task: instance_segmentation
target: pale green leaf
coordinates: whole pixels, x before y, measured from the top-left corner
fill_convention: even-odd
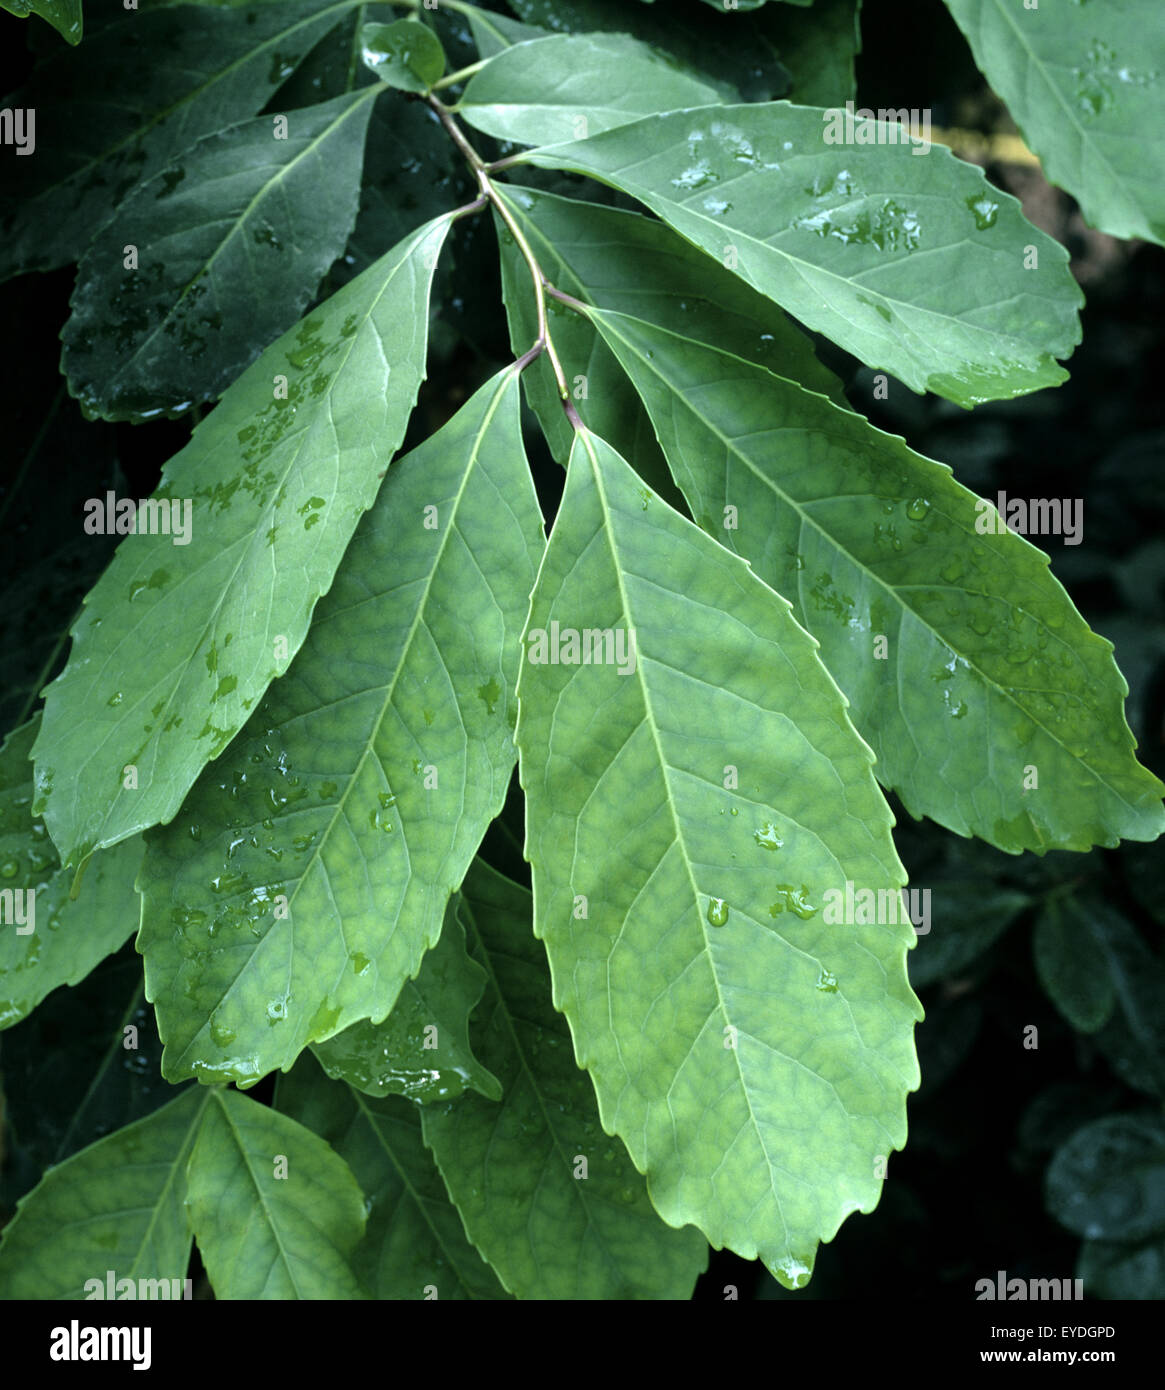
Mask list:
[[[1021,394],[1064,381],[1066,373],[1053,359],[1069,355],[1080,336],[1077,310],[1083,298],[1068,270],[1068,252],[1024,220],[1017,201],[987,184],[982,172],[939,147],[907,146],[910,138],[901,127],[874,122],[857,124],[880,144],[829,144],[838,113],[783,102],[664,113],[579,141],[524,153],[522,161],[590,175],[642,201],[684,236],[810,326],[873,367],[888,370],[915,391],[930,390],[965,406]],[[1038,262],[1029,270],[1025,247],[1032,247]]]
[[[468,1242],[457,1209],[453,1206],[422,1136],[421,1111],[397,1096],[375,1100],[347,1086],[328,1080],[312,1057],[306,1056],[277,1084],[277,1108],[322,1136],[349,1165],[370,1204],[366,1234],[351,1256],[351,1265],[370,1296],[388,1300],[424,1299],[434,1290],[439,1301],[474,1299],[506,1300],[508,1296],[491,1269]]]
[[[1082,2],[1032,7],[1020,0],[947,0],[947,5],[968,40],[977,64],[995,92],[1003,99],[1032,150],[1040,157],[1046,176],[1076,197],[1089,224],[1116,237],[1140,237],[1165,245],[1165,147],[1159,137],[1165,84],[1165,29],[1158,6],[1138,0],[1109,0],[1100,8]]]
[[[360,35],[363,63],[383,82],[389,86],[413,93],[426,93],[445,71],[446,59],[440,40],[428,26],[415,19],[402,19],[391,24],[365,24]]]
[[[100,1279],[103,1290],[109,1269],[119,1279],[165,1280],[170,1294],[169,1280],[185,1280],[192,1243],[186,1212],[186,1164],[206,1110],[207,1093],[191,1089],[158,1111],[96,1142],[47,1172],[37,1187],[21,1201],[0,1242],[0,1299],[83,1299],[86,1279]]]
[[[357,1],[284,0],[243,10],[186,7],[127,12],[98,30],[80,48],[62,51],[37,67],[28,85],[6,99],[11,106],[35,109],[35,157],[18,158],[7,165],[5,203],[0,219],[0,279],[31,270],[48,270],[77,259],[126,194],[169,164],[199,138],[257,113],[313,46]]]
[[[356,533],[299,656],[222,759],[206,770],[171,827],[151,835],[141,881],[145,902],[140,948],[146,958],[147,995],[157,1006],[167,1078],[253,1081],[275,1067],[287,1068],[307,1043],[328,1038],[362,1019],[383,1020],[439,935],[448,896],[458,886],[489,822],[501,808],[515,757],[511,731],[520,634],[543,541],[541,517],[521,444],[517,372],[510,367],[485,384],[443,429],[390,469],[374,509]],[[351,402],[357,420],[370,408]]]
[[[271,116],[261,116],[206,137],[129,196],[95,239],[81,263],[63,338],[63,366],[72,392],[90,414],[109,419],[138,418],[215,399],[269,343],[298,319],[328,268],[342,252],[355,222],[365,138],[375,86],[289,114],[286,138],[274,138]],[[126,270],[123,249],[131,242],[138,250],[137,268]]]
[[[466,953],[465,933],[451,898],[438,944],[424,955],[419,976],[405,984],[388,1018],[378,1025],[364,1020],[312,1048],[330,1078],[347,1082],[355,1089],[375,1098],[394,1093],[420,1103],[458,1098],[467,1087],[496,1102],[502,1094],[498,1081],[474,1056],[467,1034],[469,1014],[480,999],[485,985],[485,973]]]
[[[518,45],[494,56],[470,81],[456,110],[471,126],[497,138],[536,145],[575,140],[620,126],[657,111],[706,106],[719,101],[719,91],[667,63],[648,46],[625,35],[556,35]]]
[[[118,949],[137,929],[141,904],[134,890],[134,878],[144,850],[138,836],[96,856],[86,870],[77,899],[68,897],[72,876],[64,871],[42,820],[32,817],[33,779],[29,754],[40,723],[39,715],[9,735],[0,751],[0,1030],[24,1019],[54,988],[81,981],[103,958]]]
[[[530,893],[476,860],[463,887],[459,905],[472,954],[490,978],[472,1036],[481,1056],[503,1082],[500,1104],[470,1094],[451,1104],[426,1106],[422,1113],[424,1134],[471,1241],[519,1299],[687,1299],[706,1261],[707,1247],[694,1229],[671,1230],[661,1222],[620,1140],[604,1135],[589,1080],[575,1065],[567,1025],[552,1006],[545,954],[532,935]]]
[[[604,442],[583,430],[571,455],[567,484],[532,601],[519,687],[519,749],[538,935],[547,943],[557,1006],[568,1014],[578,1059],[591,1071],[605,1126],[622,1135],[665,1221],[698,1224],[712,1243],[764,1261],[783,1283],[798,1287],[809,1276],[818,1240],[831,1240],[847,1213],[876,1205],[885,1158],[906,1141],[905,1095],[919,1083],[911,1033],[921,1010],[906,981],[906,950],[915,940],[897,890],[906,877],[890,840],[891,815],[871,775],[872,755],[845,717],[845,703],[785,601],[758,580],[745,564],[662,504]],[[551,650],[555,623],[563,631],[634,632],[634,661],[569,664],[570,649]],[[846,887],[881,894],[883,924],[842,923]]]
[[[1135,743],[1122,714],[1127,686],[1113,660],[1111,643],[1092,633],[1048,568],[1048,557],[1009,529],[995,535],[998,511],[955,482],[946,466],[924,458],[855,414],[730,353],[603,309],[591,315],[641,393],[691,513],[710,533],[745,557],[764,581],[793,600],[798,620],[821,642],[824,662],[852,704],[853,723],[876,752],[878,780],[898,793],[913,815],[927,815],[960,834],[977,834],[1005,851],[1087,848],[1126,839],[1154,839],[1165,824],[1157,779],[1134,760]]]
[[[202,1125],[189,1160],[187,1178],[189,1219],[217,1299],[358,1299],[363,1296],[347,1259],[363,1235],[366,1219],[363,1195],[348,1165],[322,1139],[292,1119],[237,1092],[215,1088],[209,1094]]]
[[[272,679],[283,672],[303,641],[315,602],[329,588],[338,562],[401,440],[424,372],[429,289],[436,257],[451,223],[448,214],[423,226],[280,338],[239,378],[166,468],[155,496],[167,531],[126,536],[74,626],[70,660],[49,690],[37,744],[37,814],[42,814],[67,866],[150,825],[171,819],[203,766],[224,750]],[[176,507],[185,538],[169,531]]]

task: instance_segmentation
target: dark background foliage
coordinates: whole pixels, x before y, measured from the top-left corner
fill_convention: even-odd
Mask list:
[[[898,1298],[967,1300],[982,1277],[1061,1278],[1074,1275],[1081,1242],[1046,1209],[1044,1176],[1055,1148],[1096,1117],[1160,1110],[1165,1072],[1165,1002],[1160,991],[1162,906],[1158,847],[1131,844],[1086,855],[1010,856],[913,820],[897,805],[899,852],[915,883],[934,888],[933,930],[913,955],[928,1020],[917,1030],[924,1084],[909,1103],[910,1138],[871,1217],[852,1216],[820,1257],[808,1290],[788,1295],[757,1264],[715,1251],[695,1297],[721,1301],[732,1284],[743,1298]],[[922,453],[952,464],[959,481],[982,494],[1083,498],[1084,543],[1074,548],[1048,538],[1053,570],[1093,628],[1111,640],[1131,689],[1126,712],[1146,766],[1165,777],[1165,488],[1160,463],[1165,442],[1165,253],[1149,245],[1117,242],[1085,227],[1073,202],[1028,165],[988,163],[988,176],[1021,199],[1028,217],[1067,245],[1088,301],[1069,383],[1056,390],[967,411],[892,384],[888,401],[874,400],[871,373],[826,343],[821,354],[844,378],[853,404]],[[189,438],[191,418],[138,425],[86,422],[60,382],[58,340],[75,274],[71,267],[0,285],[8,360],[0,384],[3,433],[0,508],[7,562],[0,571],[0,617],[5,667],[0,697],[0,725],[5,733],[36,708],[36,693],[64,664],[70,618],[110,557],[112,540],[81,536],[82,502],[107,490],[143,497],[156,485],[162,464]],[[164,1087],[119,1058],[92,1089],[71,1082],[71,1058],[100,1048],[132,1016],[152,1038],[152,1023],[135,991],[141,971],[129,946],[75,990],[61,990],[1,1041],[0,1225],[43,1168],[159,1102]],[[1013,130],[939,0],[867,0],[863,8],[858,106],[931,109],[934,126],[992,133]],[[433,432],[510,353],[488,220],[460,221],[427,381],[405,448]],[[1111,1020],[1092,1035],[1074,1030],[1043,989],[1033,956],[1034,924],[1049,899],[1108,922],[1140,963],[1133,985],[1113,966],[1116,1000]],[[456,176],[437,191],[404,168],[368,166],[365,195],[404,215],[401,232],[432,214],[426,196],[448,207],[464,199]],[[60,41],[4,14],[3,90],[19,85],[37,50]],[[1134,1283],[1108,1286],[1115,1296],[1161,1297],[1165,1250],[1160,1242],[1139,1252]],[[531,421],[528,447],[548,516],[563,479]],[[364,248],[353,246],[323,288],[320,298],[364,265]],[[525,871],[502,833],[494,831],[486,848],[514,872]],[[452,42],[451,67],[473,59]],[[1038,1028],[1038,1048],[1024,1048],[1027,1027]],[[251,1094],[269,1099],[270,1078]]]

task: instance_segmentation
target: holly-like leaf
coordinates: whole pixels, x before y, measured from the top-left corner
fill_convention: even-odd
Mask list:
[[[313,1057],[303,1056],[288,1075],[279,1077],[275,1101],[280,1110],[321,1136],[349,1166],[367,1197],[369,1212],[366,1234],[351,1255],[351,1265],[369,1296],[379,1299],[424,1299],[434,1292],[440,1301],[474,1299],[506,1300],[508,1296],[493,1272],[467,1240],[457,1208],[453,1206],[422,1135],[421,1110],[399,1097],[374,1099],[349,1086],[328,1080]]]
[[[120,1279],[185,1280],[192,1241],[186,1213],[186,1164],[211,1097],[193,1088],[152,1114],[96,1142],[47,1172],[37,1187],[22,1199],[0,1242],[0,1299],[83,1299],[86,1280],[99,1279],[104,1290],[109,1269]]]
[[[785,601],[758,580],[744,563],[666,507],[601,439],[581,430],[532,604],[519,687],[518,740],[538,933],[551,959],[555,1003],[569,1018],[578,1060],[591,1071],[605,1127],[622,1135],[665,1221],[697,1224],[713,1243],[762,1260],[789,1287],[807,1280],[818,1241],[831,1239],[849,1211],[874,1208],[888,1151],[905,1143],[905,1094],[919,1083],[911,1032],[921,1010],[907,983],[905,954],[914,937],[897,890],[906,877],[889,838],[892,819],[871,775],[872,754],[845,717],[845,703]],[[883,923],[846,924],[842,897],[881,893]]]
[[[17,159],[9,170],[7,195],[0,219],[0,279],[32,270],[48,270],[77,259],[122,199],[137,185],[155,175],[201,137],[255,114],[323,34],[340,20],[349,3],[332,3],[321,9],[319,0],[282,0],[277,4],[243,9],[169,8],[129,13],[94,32],[81,48],[63,51],[37,68],[28,86],[6,98],[5,105],[36,110],[36,157]]]
[[[287,1068],[307,1043],[327,1039],[361,1019],[383,1020],[439,935],[447,900],[462,878],[488,824],[500,810],[515,757],[511,734],[520,634],[542,544],[541,518],[521,443],[517,372],[509,367],[483,386],[443,429],[392,468],[374,509],[359,528],[291,672],[273,686],[244,733],[202,777],[171,827],[151,835],[140,881],[145,899],[140,947],[146,958],[147,994],[157,1007],[167,1078],[253,1081],[275,1067]],[[360,421],[370,407],[351,402]]]
[[[0,0],[0,7],[23,19],[35,14],[45,20],[72,45],[80,44],[83,34],[83,17],[81,0]]]
[[[1162,84],[1165,80],[1165,30],[1151,5],[1121,0],[1105,6],[1102,24],[1084,4],[1031,7],[1018,0],[947,0],[947,5],[968,40],[976,62],[994,91],[1003,99],[1032,150],[1039,155],[1047,177],[1077,198],[1088,223],[1115,237],[1139,237],[1165,245],[1165,152],[1160,141],[1145,136],[1160,125]]]
[[[997,510],[955,482],[948,469],[798,385],[720,349],[605,310],[590,315],[644,399],[677,482],[702,526],[746,558],[767,584],[794,599],[797,618],[822,644],[824,662],[852,703],[854,725],[877,753],[879,781],[897,792],[913,815],[927,815],[960,834],[977,834],[1007,852],[1112,846],[1120,839],[1154,839],[1165,825],[1159,780],[1137,762],[1122,703],[1129,690],[1113,660],[1111,643],[1092,633],[1048,568],[1048,557],[1001,524]]]
[[[284,136],[274,139],[271,117],[261,116],[206,137],[128,197],[82,259],[64,334],[63,366],[72,391],[90,414],[109,419],[138,419],[215,399],[270,342],[298,319],[327,269],[341,253],[356,219],[364,141],[376,87],[291,113]],[[124,265],[125,245],[134,243],[138,257],[132,271]]]
[[[707,1247],[694,1229],[669,1230],[653,1209],[645,1185],[618,1139],[603,1135],[592,1089],[571,1056],[570,1032],[552,1006],[544,953],[532,936],[530,893],[476,860],[459,899],[472,956],[481,963],[490,978],[472,1035],[481,1057],[500,1077],[504,1093],[499,1104],[469,1094],[450,1104],[426,1106],[422,1113],[424,1135],[471,1239],[510,1291],[522,1299],[687,1298],[706,1261]]]
[[[397,1094],[419,1103],[456,1099],[468,1087],[491,1100],[501,1099],[499,1081],[475,1058],[467,1036],[469,1014],[480,999],[485,985],[485,973],[466,953],[465,934],[451,898],[438,944],[425,954],[418,977],[405,984],[388,1018],[378,1025],[364,1020],[312,1048],[328,1075],[371,1097]]]
[[[446,59],[440,40],[427,25],[412,19],[402,19],[391,24],[366,24],[361,31],[362,56],[365,65],[386,85],[413,93],[426,93],[445,71]]]
[[[720,101],[717,89],[675,68],[646,46],[625,35],[556,35],[515,46],[496,55],[470,80],[456,110],[470,125],[497,138],[538,145],[575,140],[626,124],[652,112],[685,107],[702,107]]]
[[[347,1259],[362,1237],[366,1220],[363,1195],[348,1165],[318,1136],[294,1120],[235,1091],[215,1088],[209,1092],[201,1127],[189,1160],[187,1179],[189,1218],[211,1283],[218,1299],[358,1299],[363,1296]]]
[[[871,367],[886,369],[915,391],[930,390],[964,406],[1018,395],[1062,382],[1067,374],[1053,359],[1068,356],[1079,339],[1080,292],[1068,271],[1068,252],[1024,220],[1016,200],[987,184],[982,172],[938,147],[913,146],[905,128],[876,122],[854,124],[877,143],[849,143],[842,112],[770,103],[662,113],[583,140],[524,153],[520,161],[589,175],[636,197],[688,239],[811,327],[825,334]]]
[[[24,1019],[51,991],[64,984],[77,984],[106,956],[117,950],[137,929],[141,903],[133,889],[144,846],[137,836],[94,858],[82,881],[77,899],[69,899],[71,875],[64,872],[43,821],[32,816],[33,782],[29,756],[40,722],[39,715],[9,735],[0,751],[0,890],[3,906],[0,916],[0,1030]]]
[[[166,469],[146,519],[155,530],[126,536],[75,625],[69,664],[47,691],[42,727],[34,750],[37,763],[36,815],[42,813],[67,868],[138,831],[173,817],[202,767],[223,751],[271,680],[282,672],[303,642],[317,598],[330,587],[338,562],[403,435],[424,372],[430,280],[451,219],[446,214],[417,231],[274,343],[235,383]]]

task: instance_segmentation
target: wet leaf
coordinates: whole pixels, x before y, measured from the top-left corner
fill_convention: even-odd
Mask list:
[[[71,391],[91,414],[115,420],[178,410],[216,398],[265,347],[297,321],[328,267],[339,256],[355,223],[363,152],[374,88],[289,114],[285,136],[275,137],[271,116],[261,116],[206,137],[129,196],[83,257],[63,338],[63,363]],[[137,266],[126,270],[122,253],[131,241],[137,245]]]
[[[531,895],[478,861],[467,876],[459,906],[472,955],[485,969],[489,981],[471,1034],[481,1057],[502,1081],[501,1103],[468,1094],[451,1104],[426,1106],[421,1114],[425,1137],[471,1241],[492,1266],[504,1286],[521,1299],[642,1299],[687,1298],[707,1259],[707,1246],[694,1229],[670,1230],[653,1210],[643,1178],[636,1172],[621,1141],[602,1132],[591,1086],[572,1058],[570,1033],[552,1005],[544,952],[531,934]]]
[[[446,215],[421,228],[275,342],[234,384],[163,473],[149,533],[126,535],[74,627],[69,664],[49,689],[36,749],[38,814],[43,815],[67,868],[149,826],[171,820],[202,767],[224,750],[272,679],[283,672],[306,636],[315,602],[327,588],[360,516],[372,503],[388,461],[401,440],[424,372],[429,281],[450,221]],[[140,655],[129,665],[118,654],[131,649]],[[56,768],[68,769],[55,791]]]
[[[420,1109],[400,1097],[372,1098],[351,1087],[329,1081],[314,1059],[305,1055],[277,1085],[276,1107],[325,1139],[352,1170],[366,1196],[369,1212],[366,1233],[351,1255],[351,1265],[369,1295],[378,1299],[422,1299],[434,1293],[439,1301],[474,1299],[506,1300],[508,1296],[490,1268],[468,1242],[457,1208],[453,1205],[422,1136]]]
[[[808,1280],[819,1240],[830,1240],[850,1210],[871,1211],[881,1193],[877,1159],[905,1142],[905,1095],[919,1084],[912,1034],[921,1010],[906,981],[906,952],[914,937],[897,892],[906,877],[889,838],[891,817],[871,774],[872,755],[845,717],[845,703],[786,604],[740,561],[665,506],[603,441],[583,430],[571,455],[566,488],[534,594],[519,685],[518,740],[538,932],[550,956],[556,1006],[568,1015],[578,1059],[591,1073],[605,1126],[621,1135],[666,1222],[696,1224],[714,1244],[763,1261],[790,1288]],[[634,661],[610,662],[609,649],[582,666],[538,639],[587,630],[635,632]],[[881,894],[893,923],[840,926],[847,889]]]
[[[520,440],[517,373],[509,368],[485,384],[444,429],[392,467],[375,506],[353,539],[298,658],[224,756],[205,771],[171,827],[151,835],[141,881],[145,902],[140,947],[146,958],[147,993],[157,1006],[167,1077],[252,1082],[275,1067],[287,1068],[307,1043],[329,1038],[362,1019],[382,1020],[439,936],[446,905],[503,800],[515,757],[511,734],[519,636],[542,545],[541,520]]]
[[[1158,837],[1165,823],[1159,779],[1138,763],[1122,707],[1128,689],[1106,640],[1092,633],[1048,568],[1048,557],[1001,524],[995,507],[956,483],[948,469],[802,387],[719,349],[603,309],[591,316],[644,399],[675,477],[694,515],[713,536],[748,560],[764,581],[793,599],[796,616],[821,644],[824,661],[851,703],[853,723],[876,752],[878,780],[898,793],[913,815],[926,815],[959,834],[976,834],[1005,851],[1087,848]]]
[[[988,185],[981,173],[942,148],[911,144],[905,128],[873,122],[862,126],[878,143],[851,144],[840,114],[816,108],[769,103],[664,113],[581,140],[522,154],[522,162],[589,175],[640,200],[685,237],[819,333],[823,333],[873,368],[891,372],[914,391],[930,390],[964,406],[1019,395],[1064,381],[1066,373],[1053,359],[1069,355],[1081,336],[1076,312],[1083,299],[1068,270],[1068,252],[1023,219],[1017,201]],[[1037,264],[1025,269],[1024,245],[1036,248]]]

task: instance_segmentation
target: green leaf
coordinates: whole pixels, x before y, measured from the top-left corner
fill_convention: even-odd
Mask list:
[[[539,937],[546,941],[557,1006],[568,1015],[579,1061],[591,1071],[605,1127],[622,1135],[665,1221],[697,1224],[713,1244],[762,1260],[790,1288],[807,1280],[818,1240],[830,1240],[850,1210],[872,1211],[880,1193],[879,1162],[906,1140],[905,1094],[919,1084],[911,1031],[922,1012],[907,983],[905,957],[914,936],[896,889],[906,878],[889,836],[892,818],[870,774],[872,755],[845,717],[845,703],[785,601],[760,582],[744,563],[665,507],[603,441],[581,430],[532,604],[519,687],[518,742]],[[626,630],[634,633],[634,661],[557,664],[551,623],[560,631]],[[888,925],[838,926],[833,918],[847,887],[881,893]]]
[[[1067,1228],[1091,1240],[1136,1242],[1165,1233],[1165,1123],[1159,1114],[1141,1113],[1104,1117],[1077,1131],[1055,1154],[1046,1173],[1045,1194],[1048,1211]]]
[[[662,109],[705,106],[719,101],[718,90],[678,70],[646,46],[625,35],[552,35],[497,53],[470,81],[456,110],[471,126],[497,138],[537,145],[576,140],[621,126]]]
[[[1160,141],[1145,136],[1160,127],[1162,83],[1165,79],[1165,30],[1153,5],[1136,2],[1105,5],[1102,20],[1082,4],[1030,8],[1020,0],[947,0],[947,5],[970,45],[976,62],[994,91],[1003,99],[1032,150],[1040,156],[1047,177],[1076,197],[1089,224],[1121,238],[1139,237],[1165,245],[1165,152]]]
[[[559,289],[586,303],[635,314],[662,326],[767,365],[848,407],[838,380],[818,362],[806,337],[773,303],[692,247],[662,222],[638,214],[511,186],[499,191],[551,282]],[[548,305],[555,344],[587,427],[612,443],[656,491],[677,496],[643,404],[629,379],[588,319],[550,298]],[[536,314],[526,263],[511,234],[498,222],[505,299],[514,353],[524,352],[537,336]],[[565,465],[573,440],[548,361],[543,357],[526,367],[522,383],[555,458]]]
[[[792,75],[792,86],[787,98],[801,105],[824,107],[841,106],[856,97],[855,59],[860,51],[860,0],[813,0],[812,8],[807,14],[772,5],[756,21],[757,30]]]
[[[73,46],[81,42],[83,31],[83,20],[81,0],[0,0],[0,7],[21,18],[26,18],[31,14],[37,14],[51,25]]]
[[[140,883],[145,897],[140,948],[146,958],[147,993],[157,1006],[167,1078],[253,1081],[276,1067],[287,1068],[307,1043],[326,1039],[364,1018],[382,1021],[439,936],[448,896],[458,886],[489,822],[501,807],[515,756],[511,732],[521,630],[542,544],[541,518],[521,444],[517,373],[510,367],[484,385],[441,431],[392,467],[375,507],[356,534],[291,672],[273,686],[241,738],[202,776],[173,825],[150,836]]]
[[[1092,1033],[1101,1028],[1112,1015],[1115,1005],[1115,990],[1104,952],[1086,915],[1087,909],[1074,897],[1050,899],[1037,919],[1032,937],[1036,970],[1043,988],[1062,1015],[1079,1032]]]
[[[50,995],[29,1017],[6,1033],[2,1041],[5,1160],[0,1173],[0,1211],[30,1188],[46,1169],[63,1161],[91,1143],[147,1115],[175,1097],[181,1089],[164,1083],[160,1074],[161,1043],[157,1038],[153,1012],[144,1001],[141,960],[129,944],[98,965],[77,987]]]
[[[363,1296],[347,1259],[363,1234],[366,1220],[363,1195],[348,1165],[322,1139],[292,1119],[235,1091],[211,1089],[202,1125],[190,1157],[187,1178],[189,1219],[217,1299],[358,1299]]]
[[[144,849],[137,837],[96,858],[88,868],[76,900],[69,897],[71,875],[64,872],[42,820],[33,818],[29,810],[33,795],[32,769],[28,757],[40,723],[38,716],[10,734],[0,751],[0,924],[0,1030],[24,1019],[51,991],[64,984],[77,984],[106,956],[115,951],[137,930],[140,907],[133,881]]]
[[[173,816],[203,766],[223,751],[271,680],[281,673],[304,640],[315,602],[324,593],[361,514],[371,505],[388,462],[401,440],[424,372],[430,280],[451,219],[447,215],[424,226],[281,337],[234,384],[166,468],[155,496],[178,504],[187,536],[148,534],[126,536],[75,625],[69,664],[49,689],[37,745],[37,803],[68,868],[92,852]],[[124,786],[130,765],[137,769],[136,788]]]
[[[19,159],[10,170],[6,203],[0,218],[0,279],[32,270],[48,270],[77,259],[126,194],[167,166],[199,138],[257,113],[318,39],[350,9],[355,0],[334,0],[321,9],[320,0],[284,0],[244,11],[186,7],[128,14],[95,32],[81,49],[64,51],[37,67],[28,86],[6,100],[11,106],[35,108],[38,157]]]
[[[89,1146],[47,1173],[37,1187],[22,1200],[0,1243],[0,1299],[82,1299],[87,1279],[99,1278],[104,1289],[106,1272],[112,1269],[118,1279],[184,1280],[189,1262],[191,1239],[186,1212],[186,1162],[203,1119],[208,1093],[191,1090],[147,1117]]]
[[[899,126],[861,125],[883,144],[828,144],[841,113],[777,103],[662,113],[585,140],[524,153],[521,162],[586,174],[636,197],[684,236],[800,319],[873,367],[886,369],[915,391],[931,390],[964,406],[1018,395],[1062,382],[1067,373],[1052,359],[1069,355],[1080,335],[1077,310],[1083,298],[1068,270],[1068,252],[1024,220],[1016,200],[988,185],[981,171],[958,160],[945,149],[887,147],[889,135],[910,139]],[[1025,245],[1037,252],[1039,268],[1025,269]]]
[[[381,1025],[362,1021],[312,1048],[328,1075],[372,1097],[399,1094],[419,1103],[456,1099],[469,1087],[494,1102],[502,1096],[498,1080],[475,1058],[467,1036],[468,1016],[481,997],[485,984],[485,972],[466,954],[465,933],[450,900],[438,945],[425,954],[417,979],[406,982],[388,1018]]]
[[[62,362],[71,390],[90,414],[109,419],[139,419],[217,398],[270,342],[297,321],[331,263],[341,254],[356,218],[362,158],[374,87],[290,114],[285,138],[273,138],[272,117],[261,116],[207,137],[128,197],[82,259],[65,330]],[[133,271],[124,266],[124,247],[135,243],[139,259]]]
[[[695,1230],[670,1231],[653,1210],[646,1187],[619,1140],[603,1135],[592,1089],[571,1056],[570,1032],[552,1006],[544,953],[531,936],[531,894],[476,860],[463,886],[460,908],[472,953],[490,977],[473,1036],[481,1056],[502,1080],[501,1104],[468,1095],[454,1103],[424,1107],[424,1135],[470,1239],[516,1297],[541,1299],[688,1298],[707,1257],[707,1247]]]
[[[1088,848],[1125,839],[1152,840],[1165,825],[1159,780],[1137,763],[1122,704],[1129,690],[1112,658],[1112,644],[1092,633],[1048,568],[1048,557],[999,523],[995,507],[956,483],[947,467],[924,458],[862,418],[727,352],[605,310],[590,315],[642,395],[675,477],[700,525],[747,559],[766,583],[794,599],[797,618],[822,644],[823,660],[853,705],[852,721],[877,754],[879,781],[896,791],[914,816],[927,815],[960,835],[977,834],[1005,851]]]
[[[430,28],[417,20],[402,19],[391,24],[366,24],[361,31],[362,56],[365,64],[383,82],[389,86],[414,93],[426,93],[444,74],[446,63],[445,55],[440,41]]]
[[[276,1104],[280,1110],[322,1136],[349,1165],[370,1204],[366,1234],[351,1256],[351,1264],[367,1293],[377,1299],[421,1299],[434,1289],[439,1300],[489,1299],[502,1301],[509,1297],[492,1271],[467,1241],[459,1213],[450,1200],[432,1157],[424,1145],[420,1109],[399,1097],[373,1099],[348,1086],[329,1081],[313,1058],[304,1055],[277,1085]]]
[[[1094,1036],[1120,1077],[1130,1085],[1165,1099],[1165,1020],[1160,1003],[1165,997],[1165,968],[1156,952],[1151,950],[1133,924],[1098,893],[1082,893],[1076,908],[1089,926],[1105,960],[1120,1009]]]

